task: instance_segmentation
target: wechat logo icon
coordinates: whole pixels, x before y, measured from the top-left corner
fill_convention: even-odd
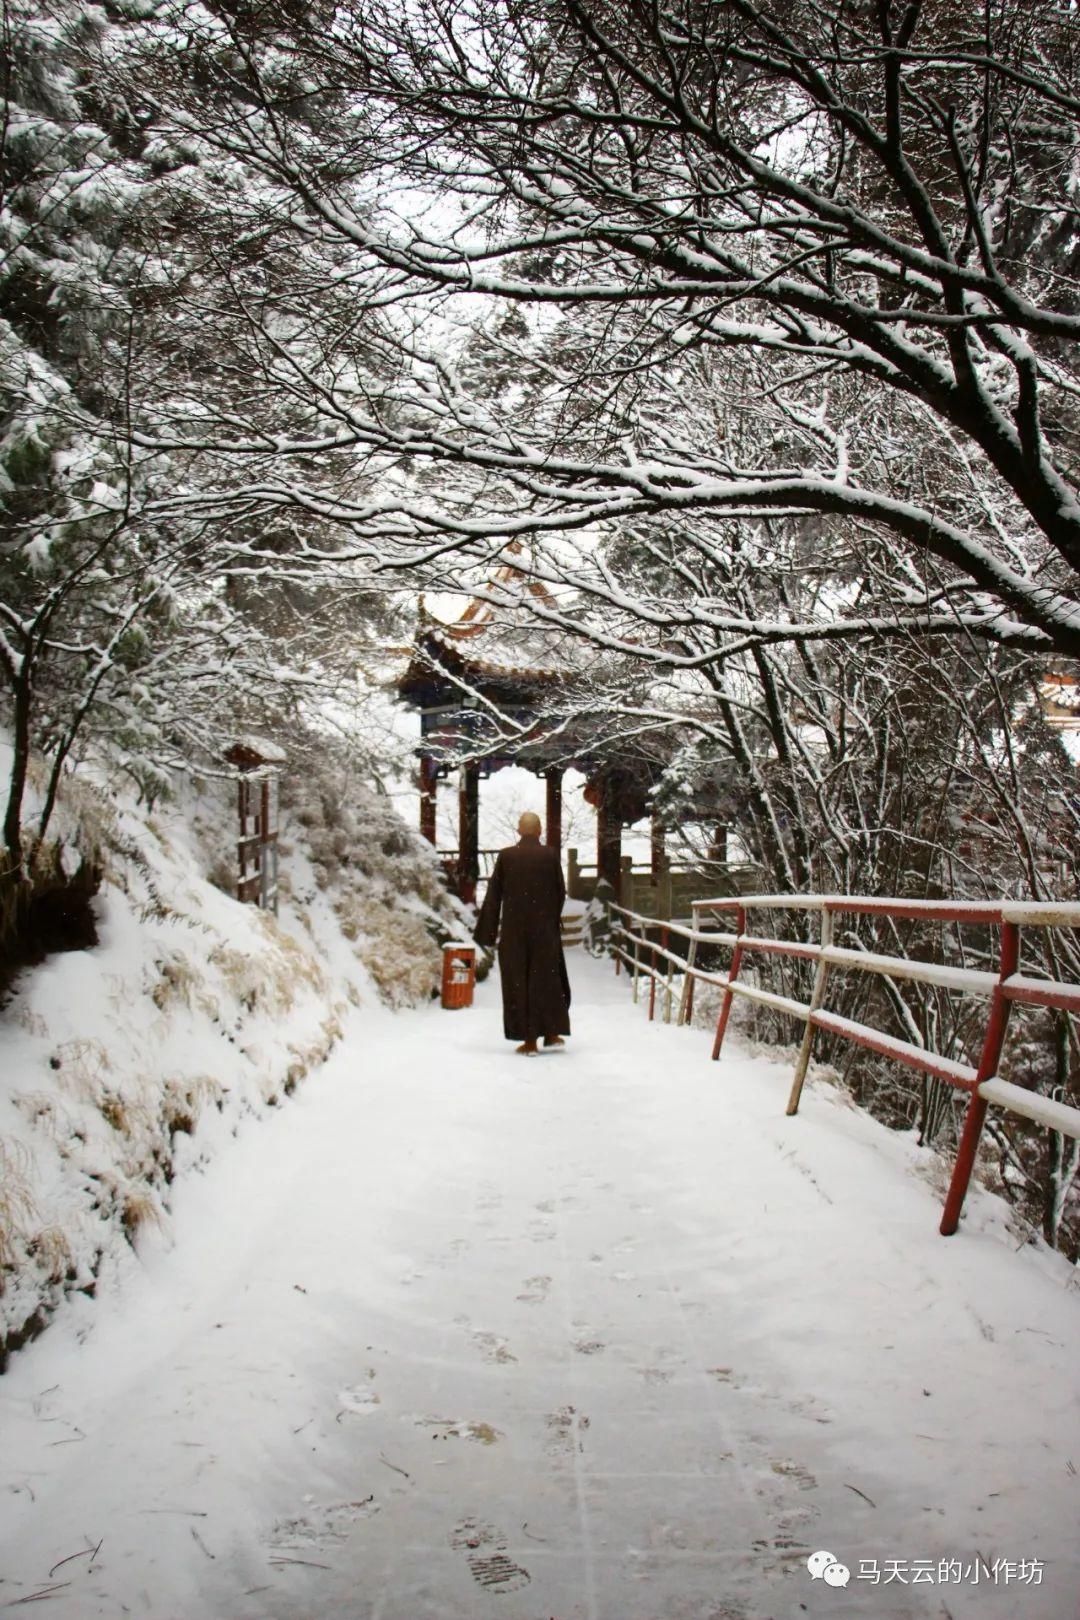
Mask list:
[[[813,1580],[823,1579],[825,1583],[833,1587],[846,1587],[850,1579],[850,1570],[836,1559],[832,1553],[825,1550],[820,1550],[810,1555],[807,1561],[807,1568]]]

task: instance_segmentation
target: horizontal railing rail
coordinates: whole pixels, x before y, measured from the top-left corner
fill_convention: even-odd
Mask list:
[[[998,1072],[1011,1008],[1018,1004],[1080,1013],[1080,985],[1019,973],[1022,928],[1080,928],[1080,903],[921,901],[857,896],[753,895],[694,900],[689,921],[661,921],[613,904],[612,950],[618,971],[625,965],[632,975],[636,1002],[642,978],[649,982],[649,1019],[655,1018],[658,994],[663,998],[663,1021],[671,1022],[677,1000],[679,1025],[692,1021],[695,984],[704,983],[722,991],[711,1056],[718,1060],[736,995],[802,1022],[805,1026],[787,1105],[788,1115],[797,1113],[817,1029],[864,1047],[968,1093],[969,1100],[940,1227],[943,1236],[955,1233],[970,1181],[988,1108],[991,1104],[1068,1136],[1080,1139],[1080,1109],[1002,1079]],[[955,992],[986,997],[990,1005],[978,1064],[964,1063],[832,1011],[824,1005],[831,972],[840,970],[924,983]],[[833,945],[836,918],[847,915],[989,927],[1000,931],[996,972]],[[805,961],[816,966],[809,1001],[803,1002],[739,978],[745,958],[756,954]],[[786,940],[746,930],[748,911],[816,911],[820,920],[817,942]],[[725,973],[697,965],[701,946],[730,947],[731,963]],[[684,942],[685,955],[671,949],[672,942]]]

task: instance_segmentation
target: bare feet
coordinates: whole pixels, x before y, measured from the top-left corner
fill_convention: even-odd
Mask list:
[[[560,1047],[564,1046],[565,1042],[562,1036],[556,1035],[553,1035],[544,1037],[544,1044],[545,1048]]]
[[[537,1055],[538,1049],[537,1043],[534,1039],[521,1044],[516,1048],[516,1052],[521,1055]]]

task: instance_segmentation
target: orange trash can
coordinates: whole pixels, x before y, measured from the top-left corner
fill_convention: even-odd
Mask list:
[[[449,942],[443,945],[443,962],[441,1004],[446,1009],[463,1008],[472,1006],[475,981],[476,948],[472,943]]]

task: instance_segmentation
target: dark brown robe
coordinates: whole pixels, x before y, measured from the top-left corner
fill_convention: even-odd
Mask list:
[[[566,891],[558,851],[543,845],[534,835],[502,850],[498,855],[474,932],[478,945],[493,946],[497,936],[506,1038],[518,1041],[535,1041],[547,1036],[569,1034],[570,987],[562,948],[560,921]]]

